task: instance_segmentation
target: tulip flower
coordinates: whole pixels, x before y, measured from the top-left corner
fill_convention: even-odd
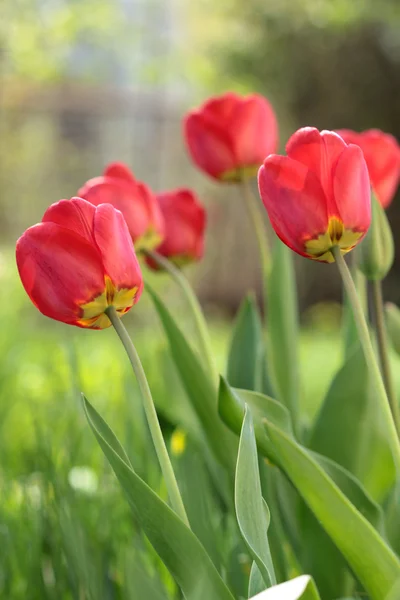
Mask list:
[[[244,178],[255,176],[259,167],[267,155],[276,151],[277,143],[277,122],[273,109],[267,100],[260,95],[256,94],[243,97],[233,93],[229,92],[210,99],[199,108],[188,113],[184,120],[184,132],[188,149],[195,164],[203,171],[213,178],[221,181],[234,182],[240,181]]]
[[[142,276],[128,229],[122,214],[109,204],[102,204],[97,207],[79,197],[68,200],[61,200],[48,208],[43,217],[42,222],[27,229],[17,242],[16,251],[17,264],[22,283],[33,303],[44,315],[62,322],[84,328],[102,329],[110,326],[110,321],[105,311],[110,306],[114,306],[119,315],[125,314],[139,300],[143,286]]]
[[[351,250],[362,240],[370,225],[371,213],[370,185],[367,168],[363,154],[359,147],[351,144],[347,145],[338,134],[328,131],[319,132],[316,128],[306,127],[297,131],[289,140],[286,147],[287,156],[272,155],[267,158],[259,171],[258,179],[261,198],[267,211],[272,225],[279,238],[295,252],[311,259],[333,263],[332,246],[338,246],[343,254]]]
[[[156,248],[157,253],[167,258],[179,267],[189,262],[198,260],[202,257],[204,249],[204,235],[206,220],[206,213],[193,191],[182,188],[157,195],[157,200],[163,216],[165,225],[165,237],[161,245]],[[153,268],[159,268],[150,257],[147,263]]]
[[[376,129],[369,130],[359,133],[349,130],[344,129],[336,131],[347,143],[356,144],[362,149],[367,165],[372,187],[381,205],[386,208],[390,205],[396,192],[400,177],[400,148],[395,138],[391,135]]]
[[[97,206],[104,203],[109,203],[122,212],[129,229],[136,251],[144,249],[152,249],[160,243],[164,235],[164,225],[161,213],[154,194],[144,183],[137,181],[127,166],[121,163],[111,163],[105,170],[102,176],[91,179],[78,191],[78,196]]]

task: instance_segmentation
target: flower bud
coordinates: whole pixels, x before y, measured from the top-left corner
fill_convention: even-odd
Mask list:
[[[385,310],[387,327],[388,336],[396,353],[400,355],[400,310],[395,304],[391,303],[387,303],[385,306]]]
[[[368,280],[380,280],[384,279],[391,268],[394,258],[394,248],[393,237],[390,225],[385,212],[374,193],[372,193],[372,218],[371,225],[367,234],[358,249],[358,267]]]

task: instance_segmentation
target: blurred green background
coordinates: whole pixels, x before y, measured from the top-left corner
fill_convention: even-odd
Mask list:
[[[400,138],[400,4],[395,0],[281,0],[196,0],[2,0],[0,26],[0,299],[2,308],[0,382],[0,597],[7,599],[165,598],[165,589],[175,593],[173,584],[132,519],[129,509],[84,419],[78,394],[82,389],[120,436],[140,475],[158,490],[160,479],[135,384],[114,331],[83,331],[53,322],[40,315],[29,302],[18,279],[14,259],[14,242],[25,228],[39,221],[49,203],[74,195],[85,180],[99,174],[108,161],[122,160],[157,191],[180,185],[194,186],[207,206],[209,218],[206,255],[201,264],[188,270],[207,314],[219,369],[224,372],[232,318],[242,297],[250,288],[260,292],[260,272],[256,247],[238,189],[233,186],[217,186],[195,170],[187,158],[181,133],[181,118],[185,111],[211,94],[231,89],[241,92],[259,91],[269,97],[279,117],[281,149],[294,129],[307,124],[329,129],[347,127],[359,130],[377,126]],[[302,323],[300,355],[304,420],[306,425],[314,416],[340,360],[340,287],[334,267],[296,260]],[[189,433],[194,419],[171,360],[154,310],[146,294],[125,321],[139,349],[168,440],[177,427]],[[183,326],[190,325],[179,293],[165,275],[151,277],[173,311],[180,311]],[[385,283],[386,298],[400,303],[399,260]],[[388,212],[399,245],[400,211],[397,197]],[[138,583],[144,572],[152,580],[151,596]]]

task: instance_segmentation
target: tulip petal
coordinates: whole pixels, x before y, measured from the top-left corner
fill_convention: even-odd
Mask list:
[[[367,166],[362,151],[358,146],[350,144],[342,153],[333,172],[333,184],[335,200],[338,211],[338,215],[344,224],[346,228],[361,232],[366,232],[369,228],[371,216],[370,184]]]
[[[81,313],[80,305],[90,301],[103,293],[105,286],[105,275],[99,252],[81,236],[76,234],[72,231],[52,222],[44,222],[29,228],[17,242],[16,256],[19,273],[25,289],[32,301],[43,314],[56,320],[76,325]]]
[[[41,222],[51,222],[59,225],[64,228],[72,231],[83,238],[90,243],[94,242],[93,233],[93,229],[95,208],[92,204],[81,198],[74,197],[70,200],[61,200],[51,205],[46,211]]]
[[[396,139],[391,135],[375,129],[359,133],[349,130],[339,130],[338,132],[347,143],[351,143],[357,145],[362,149],[367,165],[372,186],[382,206],[385,208],[389,206],[397,189],[400,177],[400,149]]]
[[[237,104],[235,111],[232,117],[232,122],[231,126],[234,133],[233,137],[235,152],[238,164],[248,166],[261,165],[267,156],[277,151],[278,131],[276,118],[272,108],[268,101],[261,96],[255,94],[247,97]]]
[[[228,132],[221,128],[216,124],[214,116],[210,119],[206,113],[191,113],[186,118],[184,122],[184,129],[188,149],[194,162],[211,176],[218,179],[226,172],[234,171],[237,167],[237,163],[236,158],[233,153],[232,142]]]
[[[119,162],[115,162],[109,164],[105,169],[103,175],[106,177],[112,177],[130,182],[135,182],[136,180],[128,166],[123,163]]]
[[[329,204],[329,209],[332,214],[335,214],[335,210],[332,185],[332,171],[340,155],[346,147],[346,144],[338,134],[330,131],[325,131],[319,132],[316,128],[306,127],[297,131],[289,140],[286,147],[287,155],[291,158],[300,162],[309,168],[319,179]]]
[[[209,118],[213,118],[216,122],[221,121],[225,123],[230,120],[238,104],[242,102],[242,97],[233,92],[228,92],[220,96],[211,98],[202,105],[202,112],[206,113]]]
[[[135,252],[133,244],[127,225],[121,212],[115,209],[109,204],[101,204],[96,209],[94,224],[94,234],[96,243],[100,251],[105,271],[115,288],[120,289],[132,289],[138,286],[139,290],[136,296],[135,302],[139,299],[143,286],[143,282],[140,267]]]
[[[273,228],[282,241],[295,251],[305,256],[305,241],[326,232],[328,225],[327,205],[325,196],[317,176],[303,164],[285,156],[271,155],[265,161],[259,172],[258,179],[260,195],[268,213]]]
[[[107,203],[123,213],[132,237],[134,241],[144,235],[148,229],[149,221],[149,213],[147,203],[147,197],[142,196],[142,190],[137,183],[128,182],[123,179],[112,178],[108,177],[98,177],[90,180],[78,191],[79,196],[83,197],[91,203],[96,206]]]
[[[200,259],[203,253],[204,245],[204,233],[206,218],[206,214],[204,209],[191,190],[182,188],[174,191],[164,193],[157,196],[157,200],[164,218],[166,227],[166,237],[157,250],[161,255],[171,258],[182,256],[188,259]]]

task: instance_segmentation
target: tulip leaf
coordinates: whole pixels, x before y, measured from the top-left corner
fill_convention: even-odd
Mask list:
[[[265,590],[265,583],[262,575],[255,561],[254,563],[253,561],[250,573],[248,593],[248,599],[260,593]]]
[[[233,600],[233,596],[223,581],[201,543],[191,531],[167,504],[160,499],[155,493],[134,471],[123,449],[111,429],[88,401],[84,398],[84,409],[89,424],[103,452],[108,460],[126,495],[135,517],[159,556],[178,584],[187,600],[199,600],[204,597],[213,600]]]
[[[229,352],[227,368],[227,378],[231,385],[238,388],[261,391],[268,394],[272,394],[272,387],[267,370],[267,365],[263,340],[262,335],[262,325],[254,294],[248,294],[244,299],[240,307],[234,326],[232,338]]]
[[[267,534],[269,523],[269,514],[264,509],[258,464],[258,457],[251,412],[246,407],[240,438],[235,481],[235,503],[236,515],[240,531],[244,541],[264,580],[265,586],[269,587],[277,582],[275,576]]]
[[[384,600],[398,600],[400,597],[400,580],[399,578],[393,586],[388,595],[386,596]]]
[[[231,388],[225,379],[221,376],[219,396],[219,410],[221,417],[228,426],[238,435],[240,434],[246,404],[251,409],[257,446],[260,453],[274,463],[280,466],[279,455],[265,432],[264,421],[266,419],[275,425],[290,437],[294,437],[290,421],[290,416],[286,408],[278,402],[259,393]],[[323,468],[341,490],[364,516],[375,526],[379,528],[383,518],[381,509],[371,498],[357,479],[345,469],[330,459],[315,452],[309,452],[310,456]]]
[[[281,430],[271,421],[265,420],[265,426],[267,434],[279,457],[280,465],[290,479],[318,520],[343,554],[354,573],[370,596],[372,600],[380,600],[388,594],[400,575],[400,561],[376,530],[345,496],[314,458],[291,437]]]
[[[227,468],[229,473],[233,473],[235,457],[237,453],[237,444],[230,432],[218,416],[217,403],[217,393],[214,383],[210,374],[206,374],[201,363],[165,305],[153,289],[147,284],[145,289],[149,292],[162,323],[165,333],[168,339],[172,356],[184,387],[202,426],[204,434],[207,438],[212,449],[219,462]]]
[[[307,575],[302,575],[291,580],[272,587],[255,596],[253,596],[251,600],[321,600],[317,589],[311,577]]]
[[[289,410],[295,427],[297,426],[298,416],[299,367],[298,362],[298,318],[297,297],[295,275],[293,264],[293,252],[277,238],[274,249],[272,269],[268,281],[268,302],[267,321],[269,340],[268,355],[271,361],[271,366],[278,397]]]
[[[315,423],[309,444],[310,448],[340,464],[356,476],[375,499],[380,502],[386,497],[395,479],[395,468],[390,447],[384,427],[379,416],[379,411],[369,385],[368,370],[361,347],[358,346],[348,358],[333,380]]]

